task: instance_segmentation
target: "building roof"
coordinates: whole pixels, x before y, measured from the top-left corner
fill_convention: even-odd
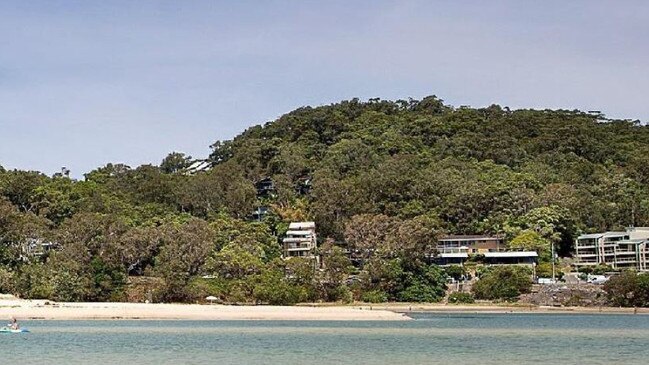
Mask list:
[[[616,237],[625,236],[629,234],[629,232],[609,231],[601,233],[599,233],[587,234],[578,236],[578,239],[598,239],[604,237]]]
[[[289,230],[299,230],[304,228],[308,228],[315,229],[315,222],[291,222],[289,225]]]
[[[586,234],[578,236],[578,239],[598,239],[604,236],[604,233],[596,233],[594,234]]]
[[[468,254],[466,253],[441,253],[439,256],[442,258],[468,258]]]
[[[488,252],[484,253],[485,258],[504,258],[525,257],[538,257],[538,255],[536,251],[511,251],[509,252]]]
[[[610,237],[611,236],[615,237],[618,236],[623,236],[628,235],[628,232],[610,231],[608,231],[604,233],[604,236]]]
[[[196,160],[191,163],[186,169],[187,173],[191,173],[189,174],[210,170],[211,168],[211,162],[210,162],[206,160]]]

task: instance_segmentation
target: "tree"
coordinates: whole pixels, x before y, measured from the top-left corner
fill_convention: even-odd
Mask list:
[[[222,249],[211,258],[208,263],[207,269],[217,274],[224,279],[233,280],[244,279],[248,276],[258,274],[262,269],[264,265],[262,259],[263,251],[258,247],[253,250],[247,249],[242,245],[233,242]]]
[[[551,259],[551,244],[548,239],[543,237],[535,231],[531,230],[523,230],[509,242],[509,248],[515,250],[530,251],[534,251],[538,252],[541,262],[549,262]]]
[[[346,241],[353,253],[366,260],[375,256],[384,257],[393,257],[395,245],[394,234],[397,224],[396,219],[383,215],[374,215],[365,214],[353,216],[346,225],[344,235]]]
[[[447,276],[452,278],[456,280],[460,280],[464,278],[467,273],[465,268],[463,266],[457,265],[450,265],[444,268],[444,270]]]
[[[335,246],[332,240],[328,240],[320,249],[323,269],[321,272],[320,282],[322,286],[323,294],[324,298],[329,301],[346,300],[345,296],[347,292],[346,282],[352,271],[353,266],[350,260],[341,247]]]
[[[251,181],[246,179],[239,168],[231,163],[225,163],[217,166],[205,174],[199,174],[184,182],[181,188],[180,201],[183,208],[198,216],[205,217],[221,212],[226,213],[236,218],[244,218],[252,214],[254,204],[256,197],[256,191]]]
[[[143,274],[146,269],[154,265],[156,255],[159,253],[162,242],[163,229],[156,227],[134,227],[125,232],[118,238],[110,240],[104,256],[104,259],[114,265],[123,267],[124,272],[131,274]]]
[[[47,177],[39,172],[14,170],[3,173],[0,177],[0,194],[7,198],[10,202],[24,212],[29,212],[34,209],[32,197],[36,189],[42,185],[47,181]]]
[[[163,227],[161,239],[162,245],[160,252],[155,261],[155,270],[165,281],[165,291],[162,299],[169,301],[184,301],[191,298],[191,294],[187,290],[188,284],[192,277],[201,273],[204,265],[214,247],[215,234],[207,222],[197,219],[192,219],[182,224],[170,224]]]
[[[446,276],[441,268],[435,265],[418,264],[406,263],[401,279],[403,289],[397,293],[396,299],[400,301],[411,302],[437,302],[444,298],[446,290]]]
[[[605,283],[603,289],[606,291],[608,298],[612,305],[626,307],[649,307],[649,274],[645,273],[640,274],[630,271],[628,271],[612,277]]]
[[[253,294],[256,300],[263,303],[273,305],[292,305],[308,298],[308,288],[301,285],[292,284],[290,279],[285,276],[281,263],[276,263],[264,269],[259,276],[258,280],[253,290]]]
[[[181,172],[191,165],[191,157],[179,152],[172,152],[165,157],[162,161],[159,167],[162,172],[166,174],[170,174],[177,173]]]
[[[488,271],[474,284],[472,289],[477,299],[485,299],[494,300],[498,299],[505,300],[516,300],[521,294],[530,292],[532,283],[531,279],[531,275],[525,268],[513,266],[502,266],[495,267]]]

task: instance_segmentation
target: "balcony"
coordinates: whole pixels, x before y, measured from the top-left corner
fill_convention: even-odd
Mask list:
[[[626,258],[628,259],[619,259],[615,260],[615,263],[618,264],[622,264],[626,263],[630,264],[634,264],[638,261],[635,259],[630,259]]]
[[[576,255],[580,258],[593,257],[597,257],[597,253],[579,253]]]
[[[314,248],[315,248],[315,246],[309,242],[310,243],[298,244],[288,244],[284,245],[284,249],[288,251],[301,251],[310,250]]]

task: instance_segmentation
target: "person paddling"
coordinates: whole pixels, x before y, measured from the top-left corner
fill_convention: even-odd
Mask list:
[[[18,330],[20,327],[15,317],[11,317],[10,322],[7,326],[11,329],[14,330]]]

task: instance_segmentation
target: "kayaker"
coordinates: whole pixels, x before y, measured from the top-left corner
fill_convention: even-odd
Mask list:
[[[9,320],[12,321],[7,325],[10,329],[14,330],[18,330],[19,329],[19,325],[15,317],[13,317]]]

